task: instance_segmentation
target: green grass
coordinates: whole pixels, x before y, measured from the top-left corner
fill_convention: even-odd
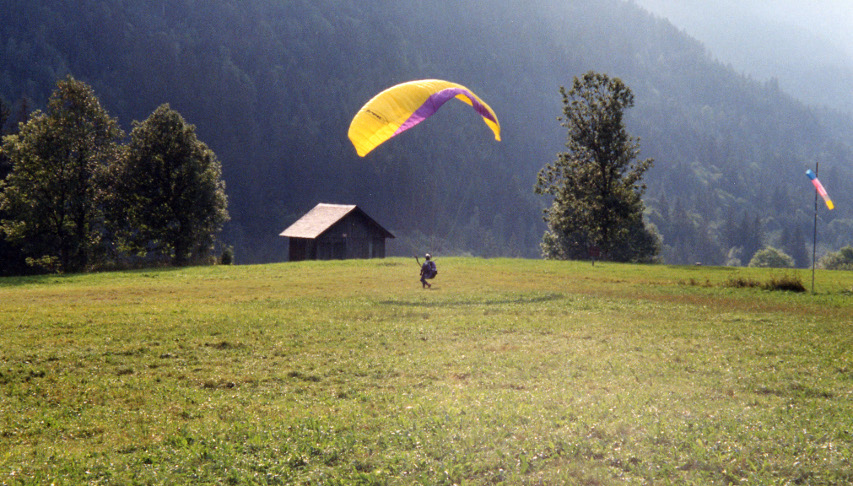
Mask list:
[[[421,290],[415,262],[403,259],[156,270],[0,280],[0,484],[588,484],[849,484],[853,479],[853,272],[818,272],[813,296],[810,272],[735,268],[644,266],[517,260],[445,259],[432,290]],[[776,279],[806,281],[807,293],[762,290],[762,285],[734,286],[731,282],[770,282]]]

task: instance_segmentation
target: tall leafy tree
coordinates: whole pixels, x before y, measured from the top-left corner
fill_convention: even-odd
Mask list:
[[[634,161],[639,153],[639,142],[627,133],[623,120],[624,111],[633,106],[634,98],[630,89],[619,79],[589,71],[580,78],[575,77],[571,89],[560,88],[563,104],[562,126],[568,130],[567,150],[558,154],[557,160],[540,171],[535,189],[537,193],[554,197],[552,204],[545,212],[544,218],[549,227],[542,240],[543,257],[557,259],[583,259],[594,253],[607,260],[643,262],[653,260],[659,252],[659,239],[654,231],[646,226],[643,220],[644,205],[641,198],[646,186],[641,184],[642,175],[652,166],[652,160]]]
[[[15,275],[25,273],[27,269],[23,254],[18,246],[10,244],[6,239],[1,230],[0,232],[0,275]],[[7,123],[11,114],[9,107],[0,97],[0,139],[7,134]],[[6,154],[0,145],[0,191],[2,191],[3,180],[11,170],[11,165]],[[4,212],[0,209],[0,220],[5,219]],[[8,134],[12,134],[10,129]]]
[[[112,215],[118,242],[122,248],[140,256],[152,255],[156,258],[167,258],[175,265],[183,265],[193,261],[200,261],[210,255],[216,235],[228,217],[224,182],[221,176],[221,164],[212,150],[197,138],[194,126],[187,124],[179,113],[164,104],[159,107],[143,122],[135,122],[125,156],[117,167],[114,179],[116,186]]]
[[[3,216],[0,228],[11,241],[19,243],[27,255],[29,263],[53,270],[73,272],[85,270],[104,254],[103,204],[106,168],[117,159],[119,141],[124,135],[117,123],[101,105],[90,86],[69,76],[58,82],[46,112],[36,111],[17,134],[6,136],[1,149],[13,167],[5,180],[5,186],[0,197],[0,212]]]

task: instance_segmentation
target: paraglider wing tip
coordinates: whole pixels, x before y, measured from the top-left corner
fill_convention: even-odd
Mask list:
[[[359,143],[357,140],[358,137],[355,135],[351,125],[348,133],[348,137],[350,141],[355,149],[359,157],[364,157],[373,149],[369,148],[365,148],[363,143]]]

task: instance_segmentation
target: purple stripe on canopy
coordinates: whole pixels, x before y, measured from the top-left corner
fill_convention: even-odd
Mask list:
[[[459,94],[463,94],[471,100],[474,109],[482,116],[496,123],[498,123],[493,116],[485,106],[477,100],[475,96],[467,90],[460,88],[448,88],[430,95],[428,99],[396,130],[393,137],[415,126],[431,116],[445,103]]]

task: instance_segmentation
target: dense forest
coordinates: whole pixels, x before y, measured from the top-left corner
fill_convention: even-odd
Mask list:
[[[698,41],[625,0],[530,0],[521,9],[499,0],[477,2],[464,11],[425,1],[289,0],[79,0],[0,0],[4,17],[0,31],[0,96],[10,108],[4,130],[8,132],[32,110],[44,107],[58,80],[70,74],[92,86],[102,104],[126,131],[164,102],[180,112],[222,162],[231,219],[220,236],[221,244],[233,247],[237,264],[284,260],[287,242],[277,234],[318,202],[356,204],[399,237],[388,246],[392,254],[432,253],[537,257],[544,228],[541,212],[550,202],[532,192],[537,172],[563,149],[567,133],[560,126],[560,88],[590,69],[621,78],[635,93],[636,106],[627,112],[628,130],[640,138],[641,156],[656,159],[645,178],[647,218],[663,237],[663,260],[670,263],[746,264],[755,251],[768,244],[785,250],[802,267],[810,263],[815,194],[803,172],[820,164],[820,177],[837,204],[834,212],[819,208],[819,254],[849,245],[853,239],[853,123],[848,115],[803,105],[773,82],[759,83],[716,61]],[[492,106],[501,121],[503,142],[495,142],[490,132],[463,103],[448,103],[436,116],[361,159],[345,137],[351,116],[374,94],[395,83],[422,78],[446,79],[467,85]]]

